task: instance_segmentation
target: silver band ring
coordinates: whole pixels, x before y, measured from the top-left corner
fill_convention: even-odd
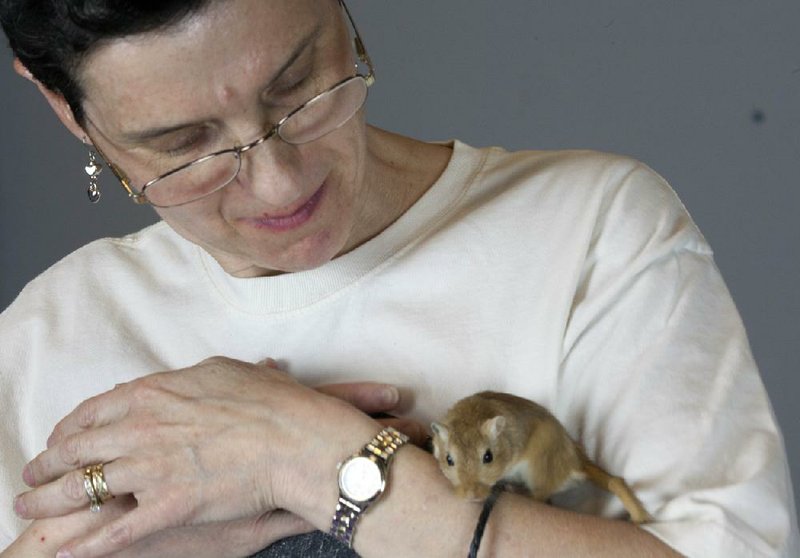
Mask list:
[[[96,513],[100,511],[102,504],[113,497],[109,490],[104,477],[103,468],[103,464],[101,463],[84,468],[84,489],[89,499],[91,512]]]

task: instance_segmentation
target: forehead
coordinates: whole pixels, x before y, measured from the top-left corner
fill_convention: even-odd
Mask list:
[[[333,0],[232,0],[212,3],[207,9],[166,30],[117,39],[99,46],[82,65],[80,77],[85,94],[85,109],[92,121],[113,132],[135,125],[209,118],[214,111],[226,111],[250,91],[256,90],[282,66],[303,38],[331,23],[338,4]]]

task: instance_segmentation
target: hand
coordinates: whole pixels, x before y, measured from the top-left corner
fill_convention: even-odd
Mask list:
[[[256,518],[169,529],[157,532],[114,555],[115,558],[162,558],[166,556],[191,556],[195,558],[219,558],[249,556],[282,538],[310,531],[314,527],[286,511],[274,511]],[[72,539],[89,534],[135,508],[137,503],[132,496],[122,496],[109,501],[103,506],[102,513],[91,513],[86,510],[60,517],[35,520],[12,545],[0,554],[1,558],[52,558],[63,544]]]
[[[329,384],[315,387],[317,391],[345,401],[362,411],[368,414],[384,427],[391,426],[409,437],[411,443],[423,449],[430,443],[430,434],[428,428],[419,422],[409,418],[394,416],[390,412],[396,410],[402,404],[400,392],[393,386],[371,382],[361,382],[357,383]]]
[[[89,513],[88,509],[60,517],[40,519],[31,522],[25,530],[10,546],[0,553],[0,558],[52,558],[63,543],[75,537],[87,534],[135,507],[135,501],[131,496],[112,499],[105,507],[102,514]]]
[[[326,479],[333,465],[341,456],[341,448],[373,435],[376,425],[356,408],[322,393],[344,393],[352,401],[364,397],[363,384],[322,388],[319,392],[303,387],[273,367],[215,358],[181,371],[154,374],[120,386],[83,403],[57,425],[46,450],[25,468],[25,481],[38,488],[20,498],[26,517],[50,517],[87,507],[80,466],[105,462],[105,476],[113,493],[135,495],[139,507],[67,546],[75,556],[97,556],[120,550],[162,529],[255,517],[280,507],[291,509],[294,489],[313,497],[315,479]],[[394,405],[376,405],[363,401],[361,407],[368,411],[391,411]]]

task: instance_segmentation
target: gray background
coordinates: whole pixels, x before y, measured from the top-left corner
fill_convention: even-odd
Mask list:
[[[785,437],[795,484],[800,484],[800,427],[797,423],[800,297],[799,221],[800,131],[800,1],[612,0],[509,1],[419,0],[388,2],[349,1],[378,70],[378,82],[370,93],[369,116],[374,124],[433,141],[456,137],[476,145],[496,144],[511,148],[591,148],[635,155],[665,176],[678,192],[716,252],[717,262],[740,309]],[[5,307],[26,282],[62,256],[93,238],[127,233],[155,220],[150,209],[131,206],[106,171],[102,204],[90,207],[85,195],[85,151],[59,125],[33,87],[11,73],[9,52],[0,53],[0,107],[0,307]]]

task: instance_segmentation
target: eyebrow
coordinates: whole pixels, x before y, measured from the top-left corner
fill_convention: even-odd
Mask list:
[[[150,128],[142,130],[136,130],[122,133],[121,138],[127,142],[138,143],[202,124],[205,120],[199,120],[166,126]],[[268,81],[264,89],[269,89],[298,59],[318,37],[321,31],[321,24],[318,24],[315,28],[302,39],[279,69],[273,75]]]

